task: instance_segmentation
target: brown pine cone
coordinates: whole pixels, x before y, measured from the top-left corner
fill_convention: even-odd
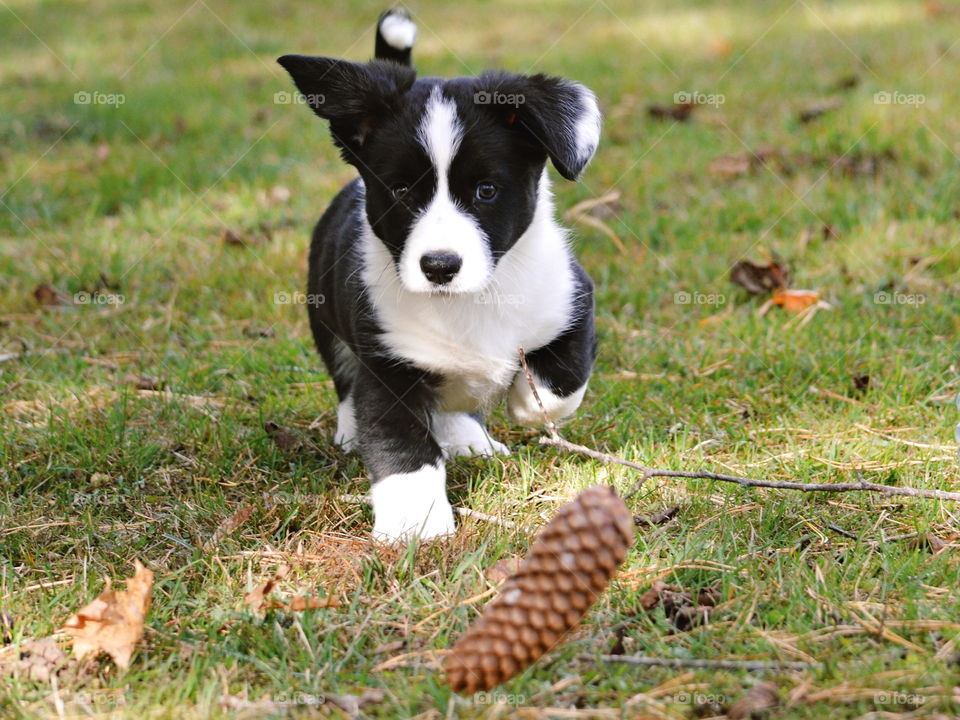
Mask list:
[[[486,607],[480,617],[455,644],[444,663],[448,682],[455,691],[465,694],[492,689],[528,667],[574,629],[608,585],[633,542],[634,532],[632,517],[622,500],[610,486],[593,486],[584,491],[573,501],[562,506],[556,517],[542,530],[517,572],[504,583],[500,595]]]

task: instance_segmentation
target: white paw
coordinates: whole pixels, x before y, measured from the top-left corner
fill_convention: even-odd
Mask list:
[[[415,472],[394,474],[384,478],[373,485],[370,494],[374,515],[373,539],[377,542],[387,544],[404,543],[417,536],[424,541],[455,534],[455,527],[453,510],[446,496],[445,485],[445,470],[442,463],[438,466],[425,465]]]
[[[478,456],[510,455],[509,447],[491,438],[481,423],[467,413],[453,412],[438,412],[433,414],[431,429],[436,440],[447,459],[459,456]]]
[[[543,409],[539,405],[531,390],[526,374],[521,371],[516,377],[508,394],[508,412],[511,419],[518,424],[531,427],[541,427],[545,424],[544,409],[551,420],[555,421],[570,415],[580,406],[587,387],[586,383],[569,396],[563,397],[557,396],[538,379],[535,373],[532,374]]]
[[[337,410],[337,429],[334,436],[334,442],[338,445],[342,446],[344,450],[349,451],[354,448],[356,441],[356,420],[352,396],[346,400],[340,403]]]

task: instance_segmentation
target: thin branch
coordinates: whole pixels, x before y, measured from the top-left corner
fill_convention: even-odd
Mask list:
[[[686,471],[664,470],[647,466],[581,445],[573,443],[561,437],[556,426],[547,413],[538,394],[533,377],[529,369],[523,347],[519,347],[520,362],[533,395],[544,416],[544,424],[548,435],[539,438],[540,444],[555,447],[568,452],[587,456],[603,462],[622,465],[639,471],[642,476],[633,490],[625,496],[625,500],[636,494],[647,479],[655,477],[672,477],[694,479],[709,479],[732,483],[745,487],[758,487],[806,492],[869,492],[892,496],[901,496],[960,501],[960,492],[902,486],[891,486],[869,482],[862,479],[858,482],[825,484],[790,481],[776,481],[755,479],[706,471]]]
[[[526,377],[529,386],[533,396],[544,417],[544,425],[552,440],[562,440],[555,424],[548,414],[541,400],[533,377],[528,365],[524,349],[521,345],[518,350],[520,362]]]
[[[703,471],[685,471],[663,470],[646,466],[567,441],[561,437],[544,437],[538,439],[541,444],[556,447],[569,452],[584,455],[606,462],[626,466],[639,471],[643,474],[638,486],[648,479],[654,477],[672,477],[696,479],[709,479],[733,483],[745,487],[759,487],[807,492],[853,492],[860,491],[877,493],[890,496],[901,496],[960,501],[960,492],[902,486],[891,486],[865,481],[829,484],[763,480]],[[625,497],[630,498],[636,491],[635,490]]]
[[[712,669],[722,669],[752,671],[810,670],[819,666],[819,664],[795,661],[786,662],[774,661],[742,660],[717,660],[690,658],[672,658],[628,655],[602,655],[598,657],[590,655],[580,655],[581,660],[593,660],[598,659],[603,662],[619,663],[640,666],[649,666],[677,668]]]

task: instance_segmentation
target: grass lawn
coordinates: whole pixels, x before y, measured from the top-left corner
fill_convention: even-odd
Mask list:
[[[509,459],[458,461],[448,467],[454,504],[512,521],[513,528],[466,518],[455,541],[414,551],[381,551],[369,546],[370,510],[347,496],[367,491],[361,462],[333,446],[335,392],[313,349],[304,307],[286,300],[304,289],[309,229],[334,193],[354,173],[339,160],[322,123],[291,99],[292,83],[273,58],[290,51],[367,59],[381,3],[128,2],[1,0],[0,5],[0,484],[0,605],[14,621],[0,644],[47,636],[139,559],[157,573],[146,633],[127,672],[102,659],[51,682],[0,679],[0,717],[234,717],[343,715],[324,697],[365,693],[362,717],[686,718],[718,715],[762,680],[776,683],[782,699],[771,718],[956,717],[960,712],[960,522],[956,503],[852,494],[820,495],[673,479],[650,480],[628,504],[639,515],[679,506],[674,521],[639,530],[621,575],[568,643],[493,693],[460,700],[445,686],[435,664],[490,597],[486,568],[528,549],[533,531],[585,486],[606,482],[627,493],[637,478],[631,471],[548,449],[497,413],[492,434],[516,449]],[[445,3],[415,0],[418,67],[423,74],[456,75],[494,67],[570,76],[594,88],[605,111],[604,140],[581,184],[554,183],[559,209],[617,190],[621,200],[602,218],[623,247],[595,227],[576,223],[575,246],[598,288],[599,361],[585,404],[563,430],[568,439],[654,466],[816,482],[868,481],[960,490],[953,431],[960,380],[960,162],[959,5],[947,1],[633,2],[626,0]],[[792,287],[817,290],[830,306],[803,322],[778,307],[758,316],[761,302],[728,279],[737,260],[776,257],[789,267]],[[597,660],[617,644],[628,654],[676,658],[806,661],[811,669],[770,672],[631,667]],[[277,594],[327,596],[339,606],[314,611],[253,613],[243,596],[284,564],[291,567]],[[691,625],[640,599],[656,580],[718,597],[707,622]],[[671,105],[676,93],[696,94],[701,103],[686,121],[650,116],[649,104]],[[836,106],[806,123],[798,115],[816,104]]]

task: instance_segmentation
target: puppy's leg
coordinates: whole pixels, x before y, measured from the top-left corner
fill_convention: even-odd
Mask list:
[[[432,417],[432,426],[433,434],[447,459],[459,456],[468,456],[477,455],[486,456],[511,454],[509,447],[491,438],[479,418],[465,412],[435,412]]]
[[[436,396],[426,375],[409,367],[386,362],[364,361],[357,375],[352,394],[356,419],[357,439],[361,456],[371,476],[372,485],[370,494],[374,515],[373,539],[384,543],[403,542],[414,536],[427,540],[451,534],[455,531],[453,512],[446,495],[444,456],[430,429],[430,418]]]
[[[511,419],[522,426],[541,427],[544,423],[544,409],[551,420],[556,421],[573,413],[579,406],[584,396],[596,353],[596,340],[594,322],[592,281],[583,269],[576,265],[577,288],[574,305],[574,320],[568,329],[549,344],[525,355],[543,408],[539,407],[522,368],[515,378],[508,393],[508,409]]]

